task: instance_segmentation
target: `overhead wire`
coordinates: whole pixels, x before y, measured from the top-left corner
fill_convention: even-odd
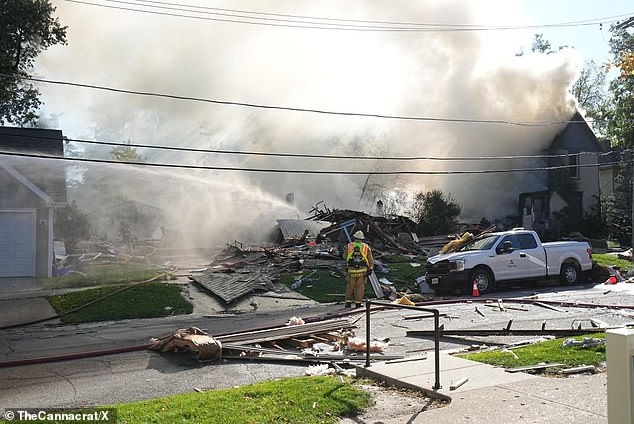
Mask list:
[[[235,166],[222,166],[200,165],[131,161],[126,161],[90,158],[75,158],[50,155],[18,152],[0,151],[0,156],[7,156],[46,159],[75,162],[139,166],[144,167],[171,168],[195,170],[233,171],[263,173],[274,173],[328,175],[445,175],[460,175],[529,172],[576,168],[585,168],[612,165],[620,165],[634,162],[634,160],[616,161],[604,163],[557,165],[540,167],[518,168],[471,170],[427,171],[405,170],[362,170],[358,171],[342,170],[324,170],[260,168],[250,168]]]
[[[261,109],[313,113],[327,115],[362,117],[398,120],[413,121],[458,123],[473,124],[485,124],[508,125],[524,127],[540,127],[564,124],[579,124],[596,121],[572,121],[568,120],[554,121],[518,121],[499,119],[446,118],[442,117],[433,117],[398,115],[372,113],[337,111],[319,109],[260,104],[244,102],[219,100],[188,96],[132,90],[81,83],[46,79],[29,76],[17,76],[0,73],[0,77],[15,78],[34,82],[83,88],[126,94],[181,100],[223,105],[240,106]]]
[[[614,151],[600,152],[584,152],[552,154],[518,155],[478,156],[455,156],[449,157],[427,156],[392,156],[382,155],[378,156],[352,155],[340,155],[305,153],[272,152],[250,151],[188,147],[159,145],[84,139],[64,137],[64,141],[83,144],[161,150],[191,153],[219,154],[226,155],[297,158],[320,159],[369,160],[376,161],[421,161],[425,160],[434,161],[484,161],[530,159],[549,159],[564,158],[572,156],[596,155],[600,157],[630,151],[629,149],[618,152]],[[60,140],[56,137],[32,135],[30,139],[45,140]],[[20,135],[8,133],[3,133],[0,128],[0,137],[20,137]]]
[[[601,18],[550,24],[532,25],[490,25],[421,23],[368,20],[343,19],[250,11],[187,5],[168,2],[142,0],[135,2],[120,0],[103,0],[106,4],[85,0],[64,0],[67,2],[128,11],[176,17],[241,24],[312,29],[355,31],[429,32],[438,32],[510,30],[602,25],[617,22],[619,18],[631,16],[627,14]],[[198,15],[188,15],[183,13],[194,13]]]
[[[371,20],[346,19],[327,17],[322,17],[299,15],[265,12],[223,8],[205,6],[187,5],[177,3],[152,0],[137,0],[137,3],[142,3],[164,5],[185,7],[196,10],[229,12],[259,16],[269,16],[304,19],[309,20],[318,20],[338,22],[348,22],[377,24],[400,25],[431,27],[440,27],[447,28],[456,27],[489,28],[493,29],[501,27],[492,25],[456,24],[426,23]],[[622,14],[608,17],[588,19],[584,20],[538,25],[541,27],[549,27],[566,26],[589,23],[594,24],[631,16],[631,14]],[[519,29],[526,29],[527,26],[515,26]],[[111,2],[118,2],[122,0],[104,0]],[[504,28],[512,28],[512,26],[504,26]]]

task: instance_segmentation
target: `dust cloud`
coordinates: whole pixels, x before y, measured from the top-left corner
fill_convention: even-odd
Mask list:
[[[506,121],[561,121],[572,117],[576,103],[566,92],[576,77],[581,61],[572,50],[549,55],[515,55],[533,36],[525,31],[368,31],[366,21],[449,24],[523,25],[520,7],[512,1],[414,1],[394,3],[390,1],[276,1],[264,3],[253,1],[213,2],[213,7],[275,13],[279,15],[258,15],[266,25],[238,24],[235,12],[223,11],[224,15],[202,15],[180,5],[212,7],[208,1],[171,2],[172,9],[137,6],[142,12],[55,0],[58,17],[68,28],[69,45],[52,47],[39,58],[35,73],[42,78],[178,96],[182,99],[138,95],[43,83],[44,118],[70,138],[244,152],[277,152],[313,155],[395,157],[428,156],[446,158],[537,154],[547,147],[562,125],[524,126],[501,123],[448,122],[413,119],[398,119],[261,108],[192,100],[197,99],[370,115]],[[437,172],[521,168],[539,165],[535,160],[454,161],[309,158],[182,152],[138,149],[146,162],[211,167],[249,168],[253,171],[184,169],[115,165],[84,165],[72,194],[80,207],[108,214],[103,187],[116,194],[120,202],[133,201],[162,210],[166,227],[177,227],[218,244],[235,237],[260,238],[275,224],[275,218],[304,217],[319,200],[331,207],[372,211],[377,198],[439,188],[461,203],[464,221],[502,218],[515,212],[519,192],[541,190],[543,176],[536,172],[475,175],[381,174],[387,172]],[[290,17],[281,14],[352,20],[359,28],[338,30],[294,27]],[[72,143],[78,155],[108,158],[110,148]],[[295,170],[349,172],[358,174],[297,174]],[[294,205],[284,202],[287,193],[294,193]],[[322,28],[342,21],[317,21]],[[408,213],[407,205],[400,204],[399,213]],[[92,4],[113,5],[103,0],[93,0]]]

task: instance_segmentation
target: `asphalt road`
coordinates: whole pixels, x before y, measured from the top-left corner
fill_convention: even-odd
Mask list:
[[[215,364],[201,364],[187,353],[162,354],[145,350],[84,359],[0,368],[0,409],[17,407],[26,408],[100,405],[159,397],[201,389],[227,388],[280,377],[304,375],[305,365],[226,361]],[[290,316],[315,317],[325,318],[347,312],[340,304],[316,305],[310,302],[299,304],[295,301],[268,303],[270,299],[254,297],[244,305],[260,302],[257,312],[253,307],[226,314],[199,314],[150,320],[141,320],[71,326],[39,325],[0,331],[0,362],[10,360],[146,344],[151,337],[160,337],[192,324],[207,330],[213,335],[284,324]],[[590,319],[612,326],[619,326],[634,321],[634,285],[620,283],[616,285],[590,285],[566,287],[545,287],[494,292],[487,296],[492,301],[485,304],[483,298],[459,297],[439,299],[428,307],[437,308],[443,315],[440,320],[446,329],[471,329],[475,328],[504,329],[512,319],[514,329],[539,329],[545,321],[547,328],[570,328],[581,323],[586,328],[590,327]],[[416,310],[377,310],[371,314],[371,337],[379,339],[390,338],[386,355],[415,356],[433,348],[433,340],[406,336],[408,330],[433,330],[433,319],[415,316],[427,315]],[[458,348],[473,344],[506,343],[534,337],[509,336],[475,338],[470,340],[455,338],[441,340],[441,350]],[[565,302],[568,306],[546,307],[542,305],[513,303],[513,299],[535,297],[537,301]],[[365,338],[365,324],[364,313],[349,316],[358,324],[357,335]],[[499,310],[497,299],[514,309]],[[569,306],[574,303],[597,305],[592,308]]]

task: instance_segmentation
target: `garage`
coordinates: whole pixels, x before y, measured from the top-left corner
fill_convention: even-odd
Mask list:
[[[0,277],[34,277],[36,273],[36,210],[4,211],[0,211]]]

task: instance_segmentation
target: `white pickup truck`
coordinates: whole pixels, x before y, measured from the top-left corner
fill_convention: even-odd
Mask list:
[[[509,231],[484,234],[465,245],[457,252],[441,254],[428,258],[426,266],[426,282],[435,292],[449,292],[454,290],[471,291],[475,280],[480,293],[485,293],[494,287],[499,286],[506,282],[522,280],[534,280],[558,278],[561,284],[573,284],[580,281],[581,273],[592,269],[592,250],[588,242],[568,241],[542,243],[535,232],[523,229],[514,229]]]

